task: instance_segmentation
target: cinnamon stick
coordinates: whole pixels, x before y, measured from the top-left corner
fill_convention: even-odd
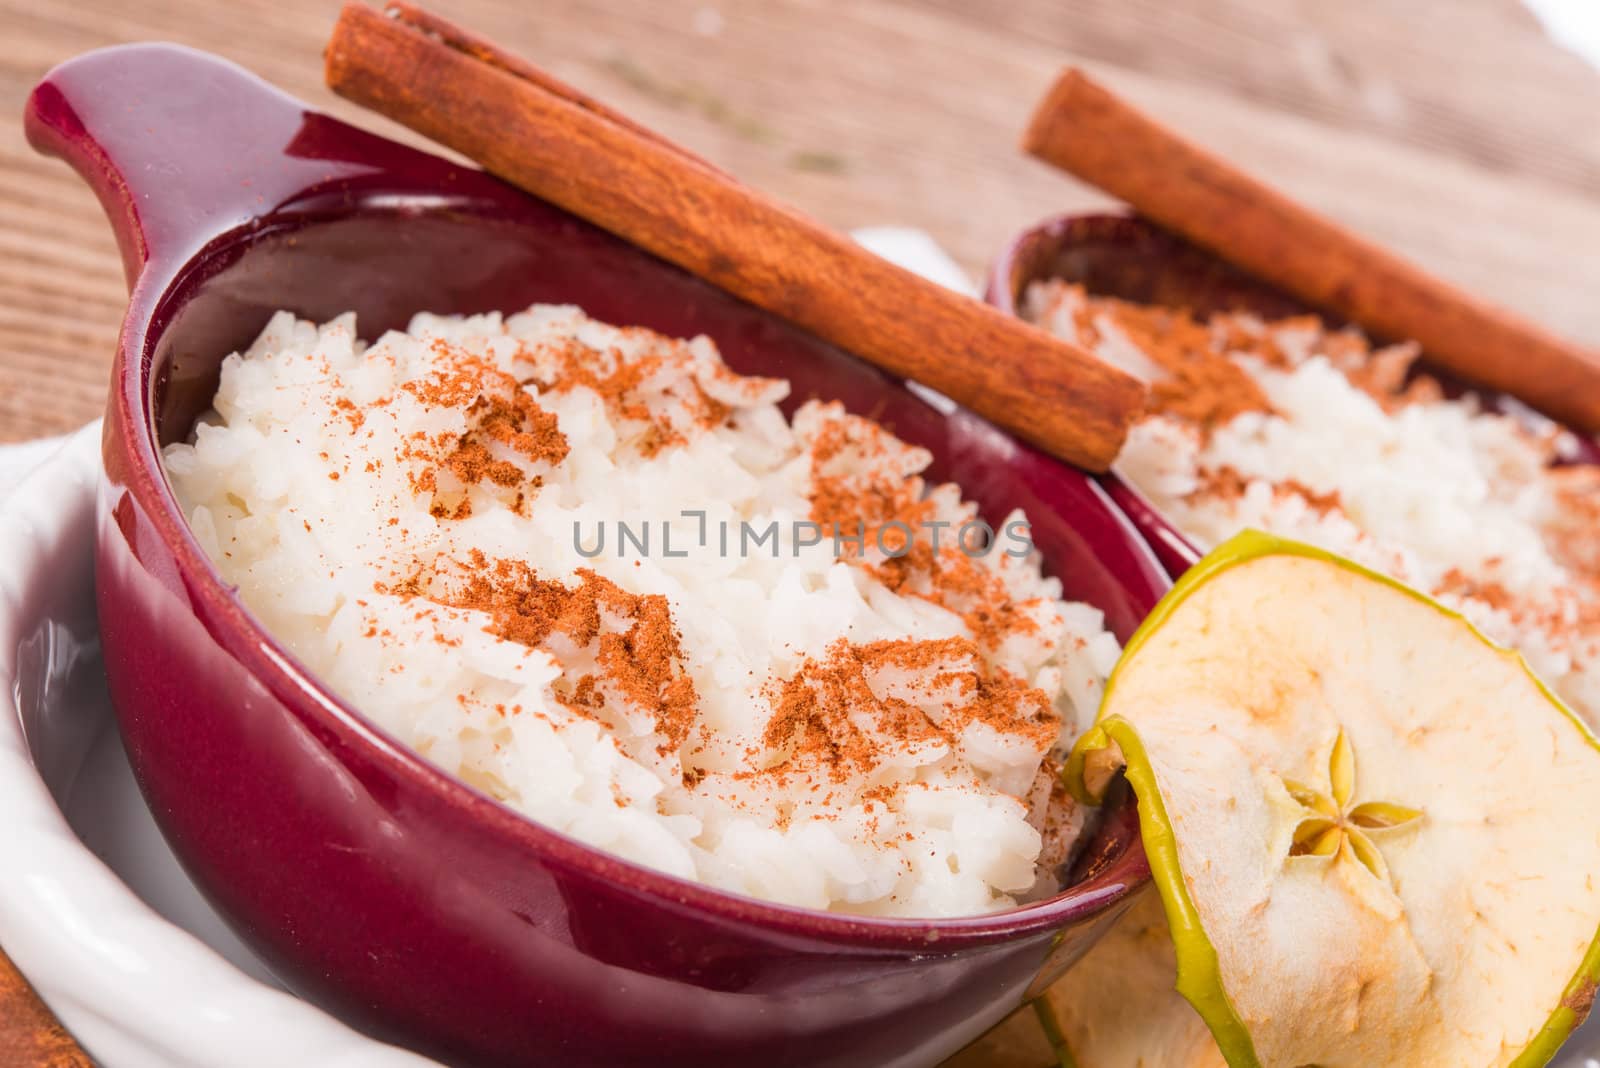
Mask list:
[[[976,301],[956,294],[872,255],[845,237],[748,188],[706,163],[472,34],[408,5],[394,5],[385,14],[353,2],[342,11],[326,53],[326,81],[335,91],[464,154],[496,175],[898,375],[920,381],[1053,454],[1089,470],[1106,470],[1142,407],[1143,385],[1082,351]]]
[[[1581,432],[1600,433],[1600,353],[1574,345],[1513,314],[1483,302],[1277,192],[1144,114],[1074,68],[1062,75],[1036,109],[1023,140],[1026,151],[1127,202],[1141,214],[1316,307],[1333,312],[1388,340],[1417,340],[1432,363],[1471,383],[1508,393]]]

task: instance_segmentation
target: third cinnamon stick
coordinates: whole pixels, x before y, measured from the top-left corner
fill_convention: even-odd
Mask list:
[[[1028,152],[1124,200],[1143,215],[1314,306],[1334,312],[1388,340],[1417,340],[1432,363],[1476,384],[1508,393],[1581,431],[1600,432],[1600,354],[1564,341],[1529,321],[1477,299],[1293,201],[1181,137],[1074,69],[1064,73],[1039,105],[1023,142]]]

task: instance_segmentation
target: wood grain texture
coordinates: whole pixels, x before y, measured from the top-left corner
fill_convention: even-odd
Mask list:
[[[839,228],[894,221],[927,229],[972,273],[982,270],[1008,235],[1054,211],[1102,208],[1109,200],[1015,151],[1028,111],[1064,64],[1077,61],[1137,105],[1343,223],[1575,340],[1600,344],[1600,76],[1546,40],[1516,0],[1008,0],[745,0],[432,0],[439,12],[476,28],[756,186]],[[337,0],[77,0],[73,3],[0,0],[0,169],[0,441],[66,430],[98,414],[125,296],[119,260],[93,197],[63,165],[30,154],[17,121],[27,89],[55,63],[92,47],[141,40],[170,40],[221,53],[326,110],[407,140],[410,135],[335,98],[323,87],[320,53],[337,13]],[[53,1064],[0,1027],[0,1065]],[[0,1022],[19,1011],[0,993]],[[975,1050],[966,1064],[1001,1068]]]
[[[59,1023],[10,961],[0,953],[0,1062],[11,1068],[91,1068],[92,1062]]]
[[[693,0],[551,0],[531,10],[516,0],[436,0],[440,13],[475,27],[756,186],[839,228],[894,221],[929,229],[970,271],[979,272],[1010,233],[1055,210],[1103,207],[1108,199],[1024,158],[1014,149],[1028,110],[1066,61],[1079,61],[1134,103],[1363,234],[1389,244],[1450,280],[1494,296],[1572,340],[1600,342],[1600,306],[1589,282],[1600,273],[1600,77],[1546,40],[1514,0],[1319,3],[1314,0],[1014,0],[1010,3],[786,0],[732,4]],[[117,262],[94,200],[61,165],[31,156],[14,121],[0,125],[0,262],[0,441],[67,429],[98,413],[123,298]],[[223,53],[327,110],[396,133],[323,89],[318,57],[337,12],[334,0],[144,0],[84,0],[67,6],[0,0],[0,103],[15,117],[27,89],[52,63],[93,46],[144,39],[170,39]]]

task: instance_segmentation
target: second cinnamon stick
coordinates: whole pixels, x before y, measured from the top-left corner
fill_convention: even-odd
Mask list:
[[[1142,215],[1319,308],[1339,314],[1383,338],[1419,342],[1431,362],[1475,384],[1506,392],[1580,431],[1600,432],[1600,354],[1564,341],[1535,324],[1466,293],[1277,192],[1217,156],[1184,139],[1076,70],[1068,69],[1039,104],[1023,142],[1028,152],[1127,202]]]
[[[740,185],[726,175],[551,86],[552,79],[529,77],[530,67],[432,17],[401,6],[391,18],[356,3],[345,7],[327,51],[327,81],[336,91],[476,160],[487,170],[901,376],[922,381],[1047,451],[1089,470],[1106,470],[1143,405],[1142,384],[1079,349],[880,259],[840,235]]]

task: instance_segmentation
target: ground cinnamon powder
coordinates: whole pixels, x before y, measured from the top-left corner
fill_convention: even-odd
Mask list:
[[[904,447],[891,440],[883,427],[864,419],[838,413],[821,427],[810,442],[810,498],[812,520],[820,524],[825,536],[863,534],[867,545],[875,544],[880,530],[895,521],[910,524],[913,530],[931,514],[931,505],[924,499],[921,479],[906,477],[895,461]]]
[[[1163,372],[1152,384],[1146,411],[1180,420],[1206,433],[1245,412],[1272,410],[1263,391],[1235,358],[1250,357],[1269,367],[1288,370],[1301,358],[1286,347],[1285,337],[1299,335],[1315,341],[1316,351],[1387,409],[1439,399],[1443,392],[1435,379],[1413,372],[1420,349],[1409,343],[1374,348],[1365,336],[1355,329],[1333,330],[1314,314],[1268,321],[1244,312],[1215,312],[1203,321],[1189,309],[1143,304],[1088,293],[1080,284],[1061,284],[1050,297],[1052,311],[1060,305],[1071,309],[1071,320],[1081,342],[1092,346],[1104,342],[1111,331],[1119,333]]]
[[[694,356],[684,346],[668,353],[652,353],[629,360],[614,352],[598,353],[573,338],[561,343],[540,346],[538,350],[524,350],[519,357],[536,368],[535,372],[522,380],[543,392],[562,393],[577,387],[585,387],[599,396],[613,417],[644,425],[636,444],[641,454],[650,457],[669,447],[683,444],[692,428],[705,429],[725,424],[732,408],[708,395],[695,377],[686,379],[690,396],[685,398],[692,413],[692,426],[679,425],[670,406],[655,411],[641,397],[641,387],[665,368],[695,366]],[[676,386],[665,391],[666,397],[673,397]]]
[[[575,584],[541,578],[524,561],[493,559],[474,551],[457,586],[429,592],[430,599],[449,607],[483,612],[492,619],[488,629],[501,638],[541,649],[553,633],[561,633],[578,649],[597,642],[601,675],[585,675],[568,684],[568,707],[588,715],[605,704],[607,691],[654,715],[663,753],[678,750],[693,729],[697,699],[693,682],[685,669],[680,636],[665,596],[633,594],[590,569],[578,569]]]
[[[847,415],[827,422],[812,439],[808,495],[813,519],[828,537],[859,536],[860,543],[838,541],[846,559],[868,570],[892,592],[925,599],[960,616],[980,645],[993,650],[1011,634],[1036,632],[1038,625],[1013,598],[1004,581],[977,552],[991,546],[967,544],[963,549],[961,529],[946,528],[936,534],[926,526],[936,513],[922,478],[905,476],[902,464],[905,448],[874,422]]]
[[[740,776],[766,776],[826,796],[831,785],[866,774],[909,747],[931,742],[958,747],[965,729],[978,722],[1044,753],[1057,743],[1062,724],[1046,693],[988,665],[983,654],[1014,634],[1036,632],[1039,624],[1010,596],[1003,578],[961,548],[955,531],[945,531],[943,545],[889,540],[890,556],[875,550],[881,530],[898,522],[915,531],[936,512],[921,479],[907,473],[907,449],[881,426],[839,411],[823,422],[810,446],[812,517],[830,533],[864,537],[846,556],[892,589],[945,607],[964,621],[973,637],[857,643],[841,639],[786,678],[770,679],[764,690],[771,717]],[[441,370],[405,387],[421,404],[461,410],[468,426],[461,434],[415,434],[401,460],[412,464],[411,487],[433,497],[433,515],[450,521],[472,515],[468,490],[478,485],[516,497],[517,508],[541,486],[536,465],[560,465],[571,448],[552,414],[540,407],[530,386],[544,396],[582,386],[593,391],[614,417],[641,424],[635,444],[644,455],[685,443],[688,435],[725,425],[731,410],[694,381],[682,403],[654,406],[646,400],[648,382],[684,353],[623,359],[619,352],[598,353],[575,340],[517,354],[530,373],[518,378],[441,340],[433,344]],[[586,650],[582,663],[553,684],[559,701],[572,713],[606,723],[621,703],[653,715],[661,756],[679,755],[685,783],[693,788],[707,774],[693,763],[698,698],[668,600],[660,595],[635,595],[592,569],[578,569],[570,579],[545,578],[524,562],[472,552],[464,559],[445,560],[379,591],[485,614],[489,633],[531,648]],[[925,690],[923,703],[874,689],[886,672]],[[751,380],[744,388],[769,389],[768,380]],[[884,783],[880,802],[887,802],[896,787]]]
[[[526,495],[540,486],[542,479],[505,456],[509,453],[533,464],[559,465],[570,449],[554,414],[542,409],[513,377],[486,360],[438,338],[431,343],[440,368],[423,380],[404,383],[401,388],[429,407],[464,409],[469,429],[457,435],[444,434],[434,438],[418,431],[403,459],[421,466],[410,478],[412,489],[419,493],[438,493],[438,470],[448,471],[464,490],[482,482]],[[462,494],[451,500],[436,497],[430,509],[437,518],[462,519],[471,514],[470,500]]]
[[[1547,526],[1552,551],[1564,565],[1583,576],[1594,586],[1596,605],[1600,608],[1600,468],[1592,465],[1577,465],[1553,469],[1548,475],[1555,483],[1557,505],[1554,518]]]
[[[1277,370],[1291,370],[1312,353],[1319,354],[1388,412],[1441,400],[1446,394],[1439,381],[1415,369],[1421,350],[1412,342],[1376,347],[1357,329],[1332,329],[1315,314],[1268,321],[1247,313],[1216,313],[1203,322],[1186,310],[1147,306],[1088,294],[1082,286],[1062,284],[1049,289],[1044,316],[1057,318],[1066,310],[1083,343],[1098,344],[1111,332],[1120,332],[1168,377],[1153,384],[1149,410],[1191,427],[1202,439],[1241,413],[1270,410],[1260,390],[1235,360],[1245,356]],[[1600,467],[1580,465],[1549,469],[1553,508],[1543,524],[1546,548],[1573,577],[1570,586],[1538,596],[1519,596],[1490,572],[1475,577],[1455,568],[1444,575],[1435,593],[1472,599],[1509,616],[1517,625],[1541,630],[1558,646],[1600,642]],[[1345,511],[1340,496],[1290,479],[1270,484],[1273,495],[1298,498],[1319,515]],[[1227,502],[1247,493],[1248,482],[1231,467],[1202,470],[1197,494]]]
[[[765,771],[783,778],[819,774],[834,782],[870,773],[887,757],[931,740],[959,746],[963,729],[979,721],[1001,734],[1020,734],[1041,751],[1052,746],[1062,725],[1043,692],[1002,671],[988,668],[970,638],[931,640],[905,639],[859,644],[837,640],[820,659],[807,659],[799,671],[778,685],[771,719],[762,742],[779,757]],[[871,681],[886,668],[919,680],[926,695],[939,694],[947,700],[947,714],[937,723],[921,706],[899,697],[878,696]]]
[[[1107,323],[1122,333],[1163,371],[1163,376],[1150,383],[1147,412],[1170,415],[1206,429],[1218,426],[1247,411],[1270,411],[1265,395],[1252,378],[1218,350],[1212,331],[1195,319],[1187,310],[1137,304],[1107,297],[1088,297],[1079,289],[1077,296],[1082,301],[1073,317],[1081,338],[1091,344],[1102,339]]]

